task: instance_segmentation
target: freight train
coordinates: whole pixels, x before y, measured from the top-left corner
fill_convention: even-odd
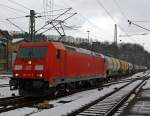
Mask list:
[[[128,62],[114,58],[106,56],[102,54],[93,52],[89,50],[84,49],[66,45],[60,42],[29,42],[25,43],[22,43],[19,48],[13,69],[13,76],[10,81],[10,89],[12,90],[19,89],[19,95],[24,96],[44,96],[50,94],[55,94],[61,90],[72,90],[76,88],[79,88],[85,85],[95,85],[104,80],[106,80],[111,77],[111,78],[120,75],[124,75],[133,73],[146,70],[148,67],[142,66],[134,65]]]

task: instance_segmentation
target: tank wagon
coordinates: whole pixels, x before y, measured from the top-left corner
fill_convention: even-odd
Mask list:
[[[134,69],[136,72],[138,71],[137,66],[135,70],[133,64],[130,63],[122,60],[106,56],[104,57],[105,59],[105,63],[107,71],[106,72],[107,77],[111,77],[114,78],[115,76],[119,76],[133,74],[134,70],[133,72]],[[140,67],[143,69],[144,69],[144,67]]]
[[[105,56],[105,64],[107,68],[106,67],[107,71],[106,70],[107,78],[109,75],[109,77],[118,75],[119,71],[121,67],[120,62],[119,60],[111,57]]]

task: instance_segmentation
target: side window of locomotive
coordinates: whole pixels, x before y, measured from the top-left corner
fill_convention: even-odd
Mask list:
[[[59,59],[60,59],[61,55],[61,50],[57,50],[56,53],[56,58]]]
[[[43,46],[41,47],[33,47],[33,54],[35,58],[43,58],[44,57],[46,53],[47,47]]]

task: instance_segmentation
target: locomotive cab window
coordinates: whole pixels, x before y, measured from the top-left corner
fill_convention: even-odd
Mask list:
[[[59,59],[60,59],[61,55],[61,50],[57,50],[56,53],[56,58]]]
[[[45,56],[47,49],[47,47],[45,46],[36,46],[34,47],[21,47],[18,52],[18,56],[16,57],[23,58],[43,58]]]

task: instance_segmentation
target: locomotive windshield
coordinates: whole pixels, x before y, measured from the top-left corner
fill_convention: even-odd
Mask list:
[[[43,47],[39,46],[41,47],[37,46],[39,47],[21,47],[18,52],[18,57],[21,58],[43,58],[45,55],[47,48],[46,46],[41,46]]]

